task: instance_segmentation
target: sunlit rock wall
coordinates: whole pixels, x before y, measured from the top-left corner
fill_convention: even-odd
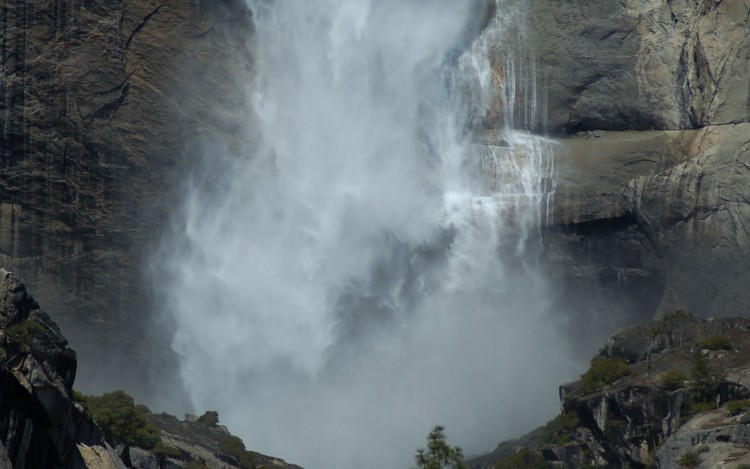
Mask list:
[[[533,129],[558,136],[556,190],[551,221],[545,232],[546,259],[568,292],[559,298],[591,313],[603,311],[637,320],[681,308],[704,316],[747,314],[750,298],[750,186],[750,17],[750,5],[740,0],[717,1],[695,0],[618,0],[573,2],[537,0],[531,2],[529,39],[538,74],[546,90],[547,118]]]

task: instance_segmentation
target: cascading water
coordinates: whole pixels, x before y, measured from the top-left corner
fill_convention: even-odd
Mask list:
[[[181,223],[162,259],[168,270],[167,311],[175,326],[173,347],[180,357],[182,379],[196,409],[218,409],[223,421],[253,449],[282,456],[308,468],[397,468],[410,466],[413,452],[434,424],[445,423],[452,443],[462,445],[469,454],[492,448],[500,439],[516,435],[549,418],[556,411],[556,385],[570,376],[565,340],[558,331],[553,307],[546,300],[544,279],[533,269],[535,230],[552,190],[548,142],[512,128],[520,118],[528,124],[539,115],[536,80],[525,80],[522,63],[503,43],[522,32],[523,2],[497,1],[497,14],[475,41],[486,0],[248,0],[255,18],[259,48],[259,82],[249,87],[263,137],[249,154],[223,158],[219,149],[210,153],[214,181],[190,186]],[[484,137],[475,129],[494,112],[505,124]],[[507,61],[505,77],[498,74],[493,60]],[[519,106],[512,99],[526,94],[533,102]]]

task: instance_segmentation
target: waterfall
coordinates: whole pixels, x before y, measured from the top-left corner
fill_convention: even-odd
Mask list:
[[[215,144],[205,154],[209,173],[198,171],[186,188],[184,209],[159,258],[167,274],[165,313],[174,325],[173,347],[179,356],[181,377],[196,409],[218,409],[222,420],[254,450],[278,455],[309,469],[410,467],[413,453],[433,425],[446,424],[451,443],[462,445],[467,453],[489,450],[503,438],[516,436],[551,417],[557,408],[557,384],[571,377],[566,341],[559,331],[558,308],[547,300],[545,280],[535,267],[539,225],[554,191],[551,143],[527,132],[543,124],[544,102],[532,60],[518,49],[523,42],[524,2],[497,0],[493,19],[483,19],[487,0],[249,0],[257,30],[258,80],[247,87],[262,138],[244,151],[232,153]]]

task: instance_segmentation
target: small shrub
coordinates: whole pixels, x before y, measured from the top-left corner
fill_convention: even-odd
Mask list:
[[[685,387],[685,383],[689,378],[687,374],[683,372],[676,370],[668,370],[662,377],[660,381],[660,387],[661,387],[669,391],[673,391]]]
[[[579,416],[576,412],[570,412],[565,415],[559,415],[547,424],[544,428],[541,435],[543,442],[551,444],[566,444],[572,442],[572,435],[574,431],[582,426]]]
[[[706,399],[711,399],[718,385],[720,380],[711,373],[710,366],[708,358],[704,357],[700,352],[695,352],[691,361],[691,377],[693,384],[697,391],[701,394],[701,398]]]
[[[87,396],[75,390],[71,390],[71,396],[70,396],[74,402],[79,402],[82,406],[86,407],[88,400]]]
[[[731,343],[727,336],[715,336],[706,339],[698,343],[698,349],[707,349],[711,351],[726,350],[732,350],[733,348]]]
[[[582,389],[586,392],[590,392],[617,381],[632,374],[630,367],[622,358],[609,358],[599,355],[591,359],[591,366],[589,370],[581,376],[582,380]]]
[[[726,403],[726,409],[729,415],[729,416],[733,416],[738,415],[743,412],[750,408],[750,400],[736,400]]]
[[[444,426],[436,425],[428,435],[427,440],[427,449],[421,448],[417,449],[415,456],[415,461],[419,469],[467,469],[463,462],[463,453],[461,448],[452,446],[447,443]]]
[[[527,448],[524,448],[494,464],[494,469],[549,469],[554,467],[546,461],[541,454],[538,453]]]
[[[666,332],[668,329],[667,325],[663,322],[660,322],[650,328],[649,330],[649,334],[652,338],[657,336],[662,333]]]
[[[155,456],[159,458],[169,458],[178,459],[182,457],[182,452],[177,448],[171,445],[166,444],[162,441],[158,441],[155,445],[152,450]]]
[[[691,417],[699,413],[713,410],[717,408],[716,404],[713,402],[694,402],[689,405],[688,413],[685,417],[686,419]]]
[[[133,397],[120,390],[98,396],[83,396],[84,402],[79,401],[91,414],[94,419],[101,427],[108,442],[114,445],[120,442],[150,450],[160,441],[160,432],[154,425],[148,422],[146,417],[150,413],[147,407],[140,405],[135,405]]]
[[[241,469],[252,469],[254,465],[254,458],[251,452],[247,451],[243,442],[239,437],[233,436],[225,436],[219,443],[219,451],[228,455],[236,459]]]
[[[683,310],[677,310],[673,312],[666,315],[665,315],[663,319],[668,321],[671,320],[687,319],[692,317],[693,316],[689,313]]]
[[[216,426],[219,422],[219,416],[217,411],[207,411],[196,420],[197,423],[206,426]]]
[[[699,466],[701,462],[701,458],[697,452],[691,452],[687,452],[682,455],[677,461],[680,466],[688,468],[695,468]]]
[[[35,338],[42,336],[45,332],[45,327],[37,321],[31,320],[26,320],[9,327],[6,332],[7,342],[9,345],[18,347],[31,345]]]

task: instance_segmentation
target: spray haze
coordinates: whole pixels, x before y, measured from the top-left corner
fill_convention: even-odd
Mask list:
[[[550,416],[555,410],[556,383],[569,376],[564,339],[558,332],[552,307],[545,299],[545,282],[533,266],[535,230],[551,192],[544,182],[552,172],[547,141],[506,127],[503,145],[472,144],[472,128],[494,100],[489,44],[498,44],[524,16],[518,5],[498,1],[498,15],[477,39],[486,2],[443,0],[348,0],[248,1],[254,13],[259,49],[258,81],[247,86],[263,140],[244,155],[225,156],[217,146],[209,151],[213,184],[189,184],[180,226],[166,244],[180,247],[162,252],[169,275],[165,312],[175,325],[173,346],[180,358],[182,379],[196,409],[218,409],[224,421],[255,450],[280,455],[309,469],[409,467],[413,451],[435,423],[446,424],[452,441],[471,453],[489,449],[502,438],[516,435]],[[509,76],[505,101],[516,92]],[[516,62],[509,53],[509,70]]]

